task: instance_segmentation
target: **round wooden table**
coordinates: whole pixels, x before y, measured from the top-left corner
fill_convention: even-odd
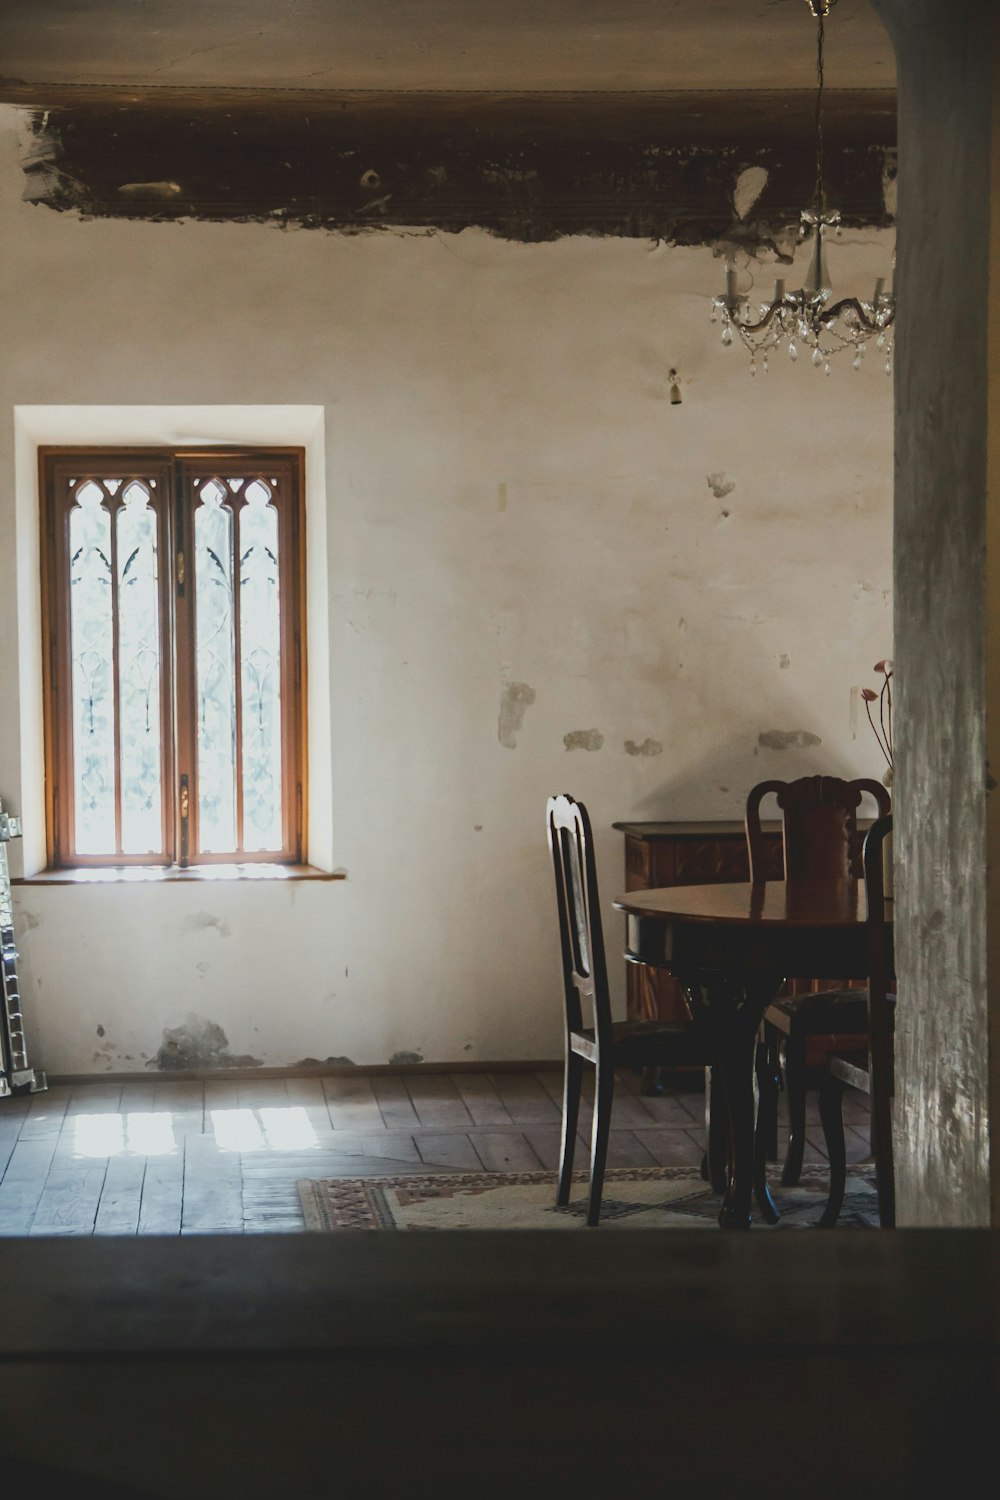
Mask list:
[[[764,1013],[785,980],[833,973],[846,979],[868,977],[869,953],[864,882],[854,881],[820,882],[771,882],[752,884],[709,884],[647,890],[618,898],[613,905],[627,915],[626,957],[631,961],[668,969],[683,987],[693,1011],[707,1021],[728,1119],[729,1143],[727,1186],[719,1221],[724,1229],[749,1228],[754,1189],[765,1217],[773,1223],[779,1217],[767,1188],[762,1153],[754,1153],[754,1062],[757,1038]]]

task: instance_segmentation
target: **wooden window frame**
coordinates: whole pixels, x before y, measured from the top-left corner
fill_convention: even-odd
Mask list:
[[[46,829],[49,868],[158,866],[164,868],[247,863],[304,864],[307,813],[304,450],[297,447],[227,447],[222,449],[123,447],[46,446],[39,449]],[[120,495],[132,478],[147,483],[152,478],[163,497],[157,511],[158,597],[161,638],[162,813],[163,855],[80,854],[75,851],[68,524],[74,501],[67,482],[72,477],[79,484],[89,479],[121,478]],[[198,849],[197,736],[193,554],[194,481],[235,479],[278,478],[281,503],[277,505],[281,650],[282,847],[279,851],[202,853]],[[242,795],[237,771],[237,831],[242,832]],[[115,735],[116,781],[121,747]],[[240,671],[236,668],[236,702],[240,702]]]

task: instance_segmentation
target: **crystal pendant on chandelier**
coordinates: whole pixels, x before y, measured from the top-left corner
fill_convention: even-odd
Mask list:
[[[813,209],[802,212],[801,235],[812,235],[812,257],[805,287],[787,292],[783,279],[777,279],[772,300],[760,304],[755,316],[747,296],[737,291],[735,269],[727,265],[725,293],[712,299],[712,319],[722,318],[722,343],[731,345],[735,332],[751,355],[751,374],[755,373],[758,355],[767,371],[766,353],[786,344],[791,361],[797,360],[801,347],[812,352],[812,363],[830,373],[830,357],[844,349],[853,349],[852,368],[861,369],[869,340],[875,341],[887,374],[891,372],[892,336],[889,332],[897,311],[893,294],[884,292],[884,278],[877,279],[870,301],[850,296],[831,303],[832,287],[826,262],[825,233],[839,224],[840,214],[826,208],[823,174],[822,106],[824,83],[824,21],[836,0],[805,0],[817,21],[816,185]]]

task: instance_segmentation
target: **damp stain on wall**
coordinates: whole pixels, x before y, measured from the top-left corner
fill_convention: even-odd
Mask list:
[[[498,718],[498,740],[501,745],[509,749],[515,749],[517,745],[517,735],[523,726],[527,708],[535,702],[536,696],[535,689],[526,683],[516,682],[509,682],[502,688]]]
[[[792,749],[804,749],[819,746],[822,742],[821,737],[804,730],[784,731],[775,729],[759,733],[758,745],[763,748],[781,751]]]
[[[215,929],[220,938],[227,938],[232,934],[229,923],[216,915],[206,911],[192,913],[181,921],[180,926],[181,933],[188,934]]]
[[[597,751],[601,749],[604,743],[604,737],[598,729],[574,730],[569,732],[563,736],[564,747],[568,751],[576,750]]]
[[[393,1054],[389,1059],[390,1066],[397,1066],[422,1063],[425,1060],[420,1052],[401,1050]]]
[[[164,1027],[162,1043],[155,1056],[146,1063],[147,1068],[164,1071],[261,1067],[262,1061],[248,1054],[238,1055],[230,1051],[228,1038],[221,1025],[190,1012],[183,1023],[176,1027]]]
[[[716,471],[706,475],[706,481],[713,495],[718,499],[722,499],[729,495],[735,488],[735,482],[727,479],[724,471]]]
[[[627,754],[634,757],[653,757],[661,754],[663,750],[663,743],[648,737],[640,743],[627,738],[624,743],[624,748]]]

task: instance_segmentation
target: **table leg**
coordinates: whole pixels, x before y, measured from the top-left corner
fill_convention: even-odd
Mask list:
[[[721,972],[703,972],[682,980],[695,1014],[703,1015],[709,1030],[722,1099],[727,1114],[729,1137],[727,1186],[718,1222],[723,1229],[747,1229],[751,1223],[751,1197],[756,1194],[764,1219],[774,1224],[779,1217],[766,1183],[764,1151],[757,1152],[755,1142],[754,1072],[757,1041],[764,1012],[776,995],[784,976],[756,974],[751,978],[742,978]]]

